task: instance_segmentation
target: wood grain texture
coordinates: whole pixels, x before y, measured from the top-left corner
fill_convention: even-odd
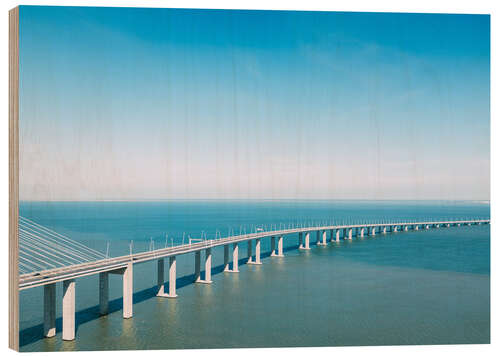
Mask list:
[[[19,350],[19,301],[18,278],[18,232],[19,200],[19,137],[18,133],[19,107],[19,6],[9,11],[9,347],[15,350]]]

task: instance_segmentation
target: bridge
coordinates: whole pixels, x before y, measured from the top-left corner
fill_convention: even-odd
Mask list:
[[[108,314],[109,286],[109,274],[117,274],[122,276],[123,293],[123,318],[127,319],[133,317],[133,265],[155,260],[157,261],[157,297],[176,298],[176,256],[194,253],[194,283],[208,284],[212,283],[211,275],[212,263],[212,249],[219,246],[224,246],[224,273],[238,273],[239,250],[238,243],[247,242],[247,264],[261,264],[261,240],[267,238],[271,239],[271,249],[270,258],[283,257],[283,239],[298,236],[298,249],[305,250],[311,249],[311,234],[316,233],[316,245],[324,246],[331,242],[339,242],[341,238],[347,240],[360,237],[433,228],[490,224],[490,219],[389,222],[308,226],[301,224],[290,224],[285,228],[266,231],[255,229],[253,233],[234,235],[207,240],[198,239],[196,243],[185,244],[111,258],[78,242],[23,217],[19,218],[19,267],[21,274],[19,278],[19,290],[44,286],[44,337],[53,337],[56,333],[55,315],[56,307],[56,284],[62,282],[63,291],[62,304],[62,340],[75,340],[75,279],[86,276],[99,274],[99,308],[101,316]],[[165,290],[165,269],[168,274],[168,291]],[[204,252],[204,271],[201,275],[202,252]],[[168,267],[164,266],[168,257]]]

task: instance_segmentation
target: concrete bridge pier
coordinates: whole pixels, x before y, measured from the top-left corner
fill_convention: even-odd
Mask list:
[[[229,245],[224,245],[224,272],[228,272],[230,271],[229,262]]]
[[[371,227],[371,231],[370,234],[371,236],[375,236],[376,234],[376,227]]]
[[[310,232],[305,232],[304,242],[305,243],[300,245],[299,249],[308,250],[310,249]],[[299,235],[299,240],[302,241],[302,234]]]
[[[364,232],[365,228],[363,227],[362,226],[359,230],[359,237],[364,237]]]
[[[255,239],[255,260],[248,262],[248,264],[259,265],[261,265],[262,264],[260,258],[260,238],[256,238],[258,239]]]
[[[419,229],[419,225],[415,225],[414,228],[414,230],[418,231]]]
[[[449,222],[446,226],[447,227],[449,228],[450,226]]]
[[[55,318],[56,304],[56,284],[49,284],[44,286],[44,337],[51,337],[55,336],[56,332]]]
[[[352,233],[353,229],[351,228],[349,228],[348,231],[348,239],[351,240],[352,240]]]
[[[157,260],[157,295],[155,296],[161,297],[165,296],[164,295],[164,258],[162,258]]]
[[[404,227],[404,231],[408,231],[408,225],[405,225]]]
[[[302,249],[309,250],[310,248],[310,232],[306,232],[305,237],[305,241],[304,248]]]
[[[99,274],[99,297],[100,315],[107,315],[108,313],[109,301],[109,273],[107,272],[102,272],[100,273]]]
[[[320,235],[321,237],[319,242],[318,245],[322,245],[326,246],[327,244],[327,235],[326,230],[322,230]],[[320,233],[319,230],[318,233]]]
[[[253,261],[252,244],[252,240],[248,240],[247,245],[247,255],[248,257],[247,264],[251,264]]]
[[[279,236],[278,239],[278,254],[276,256],[280,257],[284,257],[283,250],[283,236]]]
[[[273,235],[271,238],[271,255],[269,256],[276,256],[276,245],[275,238]]]
[[[73,279],[63,281],[63,290],[62,313],[63,326],[62,331],[62,339],[68,341],[75,340],[75,280]]]
[[[332,228],[330,231],[330,242],[334,242],[334,231]]]
[[[122,276],[123,292],[123,318],[127,319],[132,317],[133,313],[133,263],[129,262],[125,268],[122,268],[108,272],[108,274],[116,274]],[[160,274],[158,277],[158,281],[160,280]],[[159,266],[162,263],[158,263]],[[163,281],[163,276],[161,278]],[[158,270],[160,271],[160,267]]]
[[[229,261],[228,263],[229,258],[229,254],[225,255],[225,259],[227,258],[227,265],[225,260],[225,268],[224,271],[228,272],[237,273],[239,272],[238,265],[238,243],[233,243],[233,249],[232,256],[233,258],[232,269],[229,269]],[[226,247],[228,247],[228,245],[226,245],[225,248],[225,254],[226,252]]]
[[[200,282],[201,282],[201,253],[200,251],[196,251],[195,254],[195,277],[194,279],[195,283]]]
[[[340,235],[340,231],[341,230],[337,229],[335,231],[335,238],[336,242],[339,242]]]
[[[321,232],[320,231],[316,231],[316,245],[320,245],[320,236]]]
[[[388,227],[384,226],[382,228],[382,233],[385,234],[387,233],[387,228]]]
[[[303,242],[303,233],[301,232],[299,232],[299,249],[304,249]]]
[[[394,226],[393,227],[392,232],[398,232],[398,226],[396,225]]]

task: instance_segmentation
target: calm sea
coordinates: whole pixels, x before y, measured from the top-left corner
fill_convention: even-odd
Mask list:
[[[298,235],[285,236],[285,258],[269,258],[270,239],[263,240],[263,265],[242,265],[238,274],[222,273],[223,249],[215,249],[213,260],[213,285],[191,284],[194,268],[194,254],[177,257],[177,299],[156,298],[156,263],[152,262],[134,266],[134,317],[124,321],[121,309],[121,276],[110,276],[110,314],[100,318],[98,310],[98,279],[94,276],[76,279],[76,341],[67,342],[61,340],[61,285],[57,286],[57,336],[49,339],[43,338],[43,287],[20,292],[20,346],[23,351],[210,348],[239,347],[440,344],[490,343],[490,226],[482,225],[392,233],[332,243],[325,247],[315,246],[309,251],[297,251]],[[84,202],[20,202],[20,214],[111,256],[128,254],[131,247],[136,252],[187,242],[188,237],[197,238],[204,234],[209,239],[220,233],[224,237],[229,232],[248,232],[256,225],[265,227],[302,223],[423,219],[489,218],[490,205],[482,202],[368,201],[229,201]],[[240,245],[240,260],[246,256],[246,243]]]

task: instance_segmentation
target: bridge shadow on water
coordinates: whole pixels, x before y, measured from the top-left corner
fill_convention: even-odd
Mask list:
[[[43,330],[44,330],[43,323],[26,328],[20,331],[19,336],[19,346],[22,347],[40,340],[44,339]],[[78,326],[97,319],[106,317],[100,315],[99,308],[99,304],[91,307],[75,312],[75,333],[77,334],[78,330]],[[133,303],[136,304],[156,297],[157,289],[157,285],[149,288],[138,291],[133,294]],[[176,278],[176,289],[179,290],[194,283],[195,273]],[[123,298],[118,298],[109,301],[108,310],[108,314],[114,313],[123,309]],[[224,270],[224,264],[212,267],[212,275],[222,274]],[[54,338],[58,338],[62,330],[62,316],[56,319],[56,330],[58,334]],[[238,265],[247,265],[248,256],[238,260]],[[294,246],[284,247],[283,250],[285,252],[298,249],[298,245]],[[271,252],[261,253],[261,260],[271,256]],[[311,247],[317,244],[311,242]]]

